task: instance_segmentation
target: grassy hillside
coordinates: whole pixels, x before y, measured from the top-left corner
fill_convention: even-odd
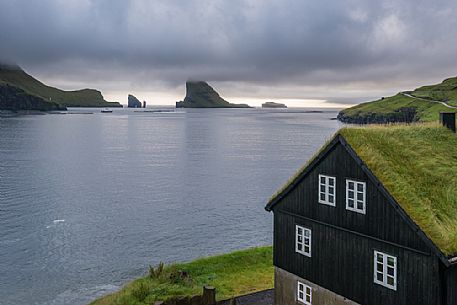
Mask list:
[[[201,293],[203,285],[210,285],[216,288],[217,296],[219,300],[267,289],[273,288],[273,280],[274,268],[272,262],[272,246],[249,249],[211,257],[203,258],[187,263],[176,264],[165,266],[162,272],[154,272],[159,274],[138,279],[128,284],[118,292],[101,298],[95,301],[90,305],[124,305],[129,304],[134,305],[153,304],[157,300],[163,300],[175,296],[197,295]]]
[[[0,64],[0,86],[5,86],[7,85],[18,88],[24,91],[28,94],[42,98],[46,102],[56,103],[66,107],[121,107],[120,103],[110,103],[104,100],[103,96],[99,91],[91,89],[86,89],[75,91],[65,91],[52,87],[46,85],[29,75],[19,67],[15,66],[6,66]]]
[[[457,77],[447,79],[440,84],[420,87],[412,91],[403,92],[391,97],[384,98],[374,101],[361,104],[355,106],[341,111],[338,117],[341,121],[349,123],[382,123],[391,122],[434,121],[439,119],[439,112],[457,112],[457,108],[449,108],[439,102],[445,103],[450,106],[457,106]]]

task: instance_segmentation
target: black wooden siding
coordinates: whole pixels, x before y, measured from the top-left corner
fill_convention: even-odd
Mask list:
[[[457,305],[457,264],[446,270],[446,282],[447,304],[445,305]]]
[[[285,196],[274,208],[274,265],[279,267],[364,305],[390,304],[439,305],[445,297],[440,294],[456,285],[450,287],[452,279],[457,285],[457,275],[448,281],[447,288],[441,287],[440,270],[441,262],[414,230],[408,224],[366,175],[355,161],[341,144],[337,144],[296,187]],[[397,257],[397,292],[374,283],[373,278],[373,261],[374,249]],[[366,215],[346,210],[345,196],[346,178],[367,182],[367,200]],[[336,208],[318,203],[318,174],[335,176],[337,181],[336,192]],[[308,258],[295,252],[295,227],[296,223],[312,229],[312,257]],[[457,305],[457,303],[449,303],[446,305]]]

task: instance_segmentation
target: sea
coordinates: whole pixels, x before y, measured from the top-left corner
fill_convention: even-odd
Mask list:
[[[113,109],[113,113],[101,113],[100,109],[70,108],[68,112],[39,115],[0,116],[0,305],[81,305],[120,288],[130,280],[144,275],[149,265],[188,261],[199,257],[219,254],[245,248],[272,244],[272,214],[263,210],[269,197],[289,179],[342,125],[335,120],[338,110],[300,108],[278,109],[176,109],[168,107],[155,107],[143,109]]]

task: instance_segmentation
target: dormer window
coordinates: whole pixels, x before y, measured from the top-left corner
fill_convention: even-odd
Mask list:
[[[346,209],[352,211],[364,214],[366,213],[366,183],[358,181],[346,179]]]
[[[323,175],[319,175],[319,196],[318,201],[319,203],[328,205],[332,206],[336,206],[336,178],[331,176]]]

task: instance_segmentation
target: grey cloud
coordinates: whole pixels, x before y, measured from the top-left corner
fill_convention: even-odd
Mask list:
[[[239,82],[249,83],[251,88],[258,86],[291,87],[300,95],[311,97],[313,86],[317,92],[313,96],[337,96],[338,92],[326,92],[330,86],[341,91],[342,101],[352,96],[360,98],[388,91],[394,88],[440,79],[456,74],[455,56],[457,50],[456,25],[457,3],[453,0],[426,1],[400,0],[396,1],[328,0],[277,0],[226,1],[218,0],[184,1],[112,0],[34,0],[0,0],[0,58],[13,60],[45,77],[66,79],[69,83],[96,83],[110,89],[109,82],[121,83],[150,90],[161,87],[175,88],[189,78],[198,78],[222,83],[236,94],[241,86],[232,84]],[[306,87],[302,93],[295,88]]]

